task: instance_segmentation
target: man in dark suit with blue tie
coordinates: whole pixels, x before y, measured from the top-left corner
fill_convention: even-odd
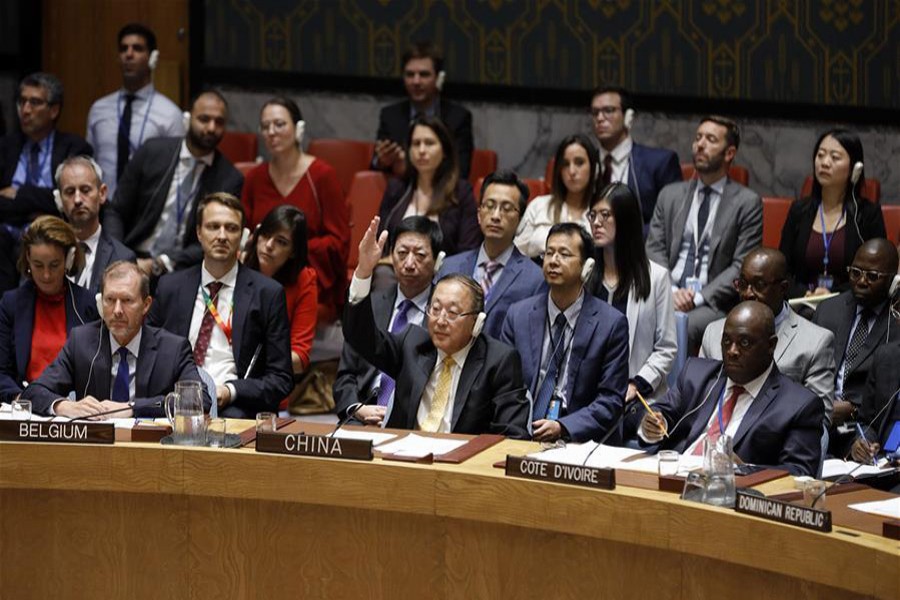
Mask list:
[[[621,87],[605,86],[596,89],[592,95],[591,112],[594,131],[600,146],[601,178],[602,187],[613,182],[622,182],[630,187],[640,203],[646,232],[647,226],[651,220],[660,190],[667,185],[682,180],[682,174],[677,154],[671,150],[646,146],[634,142],[630,135],[634,114],[633,102],[630,93]]]
[[[216,394],[220,415],[232,418],[254,418],[258,412],[274,411],[293,386],[289,335],[290,331],[284,289],[272,279],[240,264],[238,258],[244,222],[243,206],[237,197],[221,192],[208,195],[199,202],[196,212],[196,233],[203,250],[203,262],[193,267],[166,275],[159,280],[156,296],[148,321],[186,338],[192,343],[195,363],[204,368],[216,383]]]
[[[593,267],[593,239],[579,224],[561,223],[550,228],[542,269],[550,291],[516,303],[510,308],[502,327],[501,340],[515,347],[522,358],[523,375],[533,398],[533,438],[539,441],[554,441],[561,438],[577,442],[602,438],[613,425],[622,408],[628,380],[628,325],[624,315],[583,289]]]
[[[56,174],[57,192],[62,212],[70,223],[85,255],[85,265],[80,272],[72,277],[74,282],[95,294],[99,291],[102,276],[107,266],[118,261],[135,261],[136,257],[133,251],[104,231],[100,223],[99,214],[107,199],[107,186],[102,180],[102,172],[99,166],[91,157],[77,156],[66,159],[58,168]]]
[[[498,171],[485,178],[482,187],[478,218],[484,241],[479,249],[465,252],[449,257],[440,270],[438,278],[450,273],[462,273],[471,276],[480,283],[485,293],[487,319],[484,328],[486,334],[499,339],[504,318],[509,307],[516,302],[541,292],[545,287],[541,269],[531,260],[519,252],[513,242],[521,217],[524,213],[528,196],[528,186],[512,171]]]
[[[25,389],[21,397],[31,401],[35,413],[45,415],[51,414],[69,417],[88,417],[102,412],[115,411],[112,417],[160,417],[165,415],[163,400],[179,381],[201,381],[191,355],[191,347],[186,339],[142,323],[152,302],[149,292],[149,279],[131,262],[122,261],[111,264],[103,274],[100,307],[103,319],[74,328],[60,353],[39,378]],[[204,389],[204,407],[208,410],[211,402]],[[66,399],[74,391],[77,401]]]
[[[778,339],[775,332],[774,315],[769,307],[757,301],[746,301],[734,308],[727,317],[721,340],[722,361],[694,358],[688,360],[675,386],[653,407],[654,413],[638,412],[626,422],[626,432],[634,432],[640,420],[639,439],[642,445],[655,445],[657,450],[669,449],[688,454],[702,454],[704,438],[714,442],[724,434],[732,437],[734,454],[743,462],[785,469],[796,475],[816,476],[820,464],[824,405],[818,396],[779,372],[773,358]]]

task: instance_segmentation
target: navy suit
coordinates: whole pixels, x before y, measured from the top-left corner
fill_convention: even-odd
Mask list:
[[[531,260],[513,247],[512,255],[491,288],[490,294],[486,301],[485,310],[487,317],[483,331],[490,336],[500,340],[502,325],[508,309],[512,304],[545,291],[546,287],[541,269]],[[446,258],[438,275],[437,279],[449,274],[458,273],[474,276],[479,248]]]
[[[639,144],[633,143],[630,157],[628,179],[627,184],[635,193],[641,205],[641,209],[645,225],[651,221],[659,193],[662,188],[671,183],[682,181],[682,174],[678,157],[676,153],[667,149],[650,147]]]
[[[629,371],[628,324],[624,315],[590,294],[585,294],[583,304],[574,330],[570,355],[567,366],[567,384],[563,393],[567,401],[567,413],[559,419],[572,441],[579,442],[601,438],[613,424],[623,406]],[[522,359],[523,377],[536,400],[544,339],[548,321],[548,294],[541,294],[516,303],[510,307],[502,327],[501,340],[515,347]]]
[[[101,400],[109,399],[112,386],[111,374],[112,358],[108,331],[99,321],[73,329],[68,340],[55,361],[49,365],[42,375],[25,390],[22,397],[32,401],[34,412],[46,415],[55,400],[66,397],[73,391],[78,399],[89,395]],[[201,381],[193,360],[191,348],[187,340],[161,329],[143,326],[135,373],[135,393],[133,410],[135,417],[165,417],[163,401],[166,394],[172,391],[177,381]],[[204,409],[208,412],[211,402],[205,386],[201,386],[204,391]]]
[[[238,378],[227,382],[234,386],[237,396],[234,402],[219,412],[222,417],[253,418],[257,412],[270,411],[275,412],[281,400],[290,393],[293,384],[290,349],[290,329],[284,290],[276,281],[240,264],[238,271],[233,298],[232,343]],[[187,338],[189,334],[194,306],[201,280],[201,264],[190,268],[165,275],[159,281],[155,299],[148,318],[148,324],[162,327],[175,334]],[[258,347],[260,352],[251,372],[244,377]]]
[[[0,300],[0,402],[9,402],[22,392],[22,385],[30,359],[36,297],[37,291],[31,279],[24,281],[17,289],[7,291]],[[99,319],[94,298],[85,288],[67,282],[65,293],[66,329],[68,335],[74,327]]]
[[[93,294],[98,294],[103,273],[107,267],[114,262],[121,261],[125,261],[136,262],[136,256],[133,251],[117,240],[108,235],[102,228],[97,246],[88,290]]]
[[[744,416],[733,440],[733,450],[744,462],[784,469],[796,475],[816,476],[819,468],[824,415],[824,405],[818,396],[779,372],[774,364],[770,374]],[[698,358],[688,358],[676,384],[653,408],[664,415],[669,427],[669,436],[658,445],[658,450],[669,449],[683,452],[704,433],[728,378],[721,370],[722,362]],[[639,406],[627,420],[626,431],[635,433],[645,412]],[[678,425],[679,420],[692,411],[692,415]]]
[[[898,401],[898,387],[900,387],[900,344],[892,342],[881,346],[875,350],[866,385],[866,392],[862,397],[858,420],[862,425],[869,440],[883,445],[887,440],[894,422],[900,420],[900,401]]]

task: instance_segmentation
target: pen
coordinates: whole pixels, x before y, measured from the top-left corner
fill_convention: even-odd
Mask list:
[[[858,434],[864,443],[866,444],[867,448],[871,449],[870,448],[868,441],[860,424],[857,421],[856,427]],[[877,467],[877,461],[874,455],[872,457],[872,462],[873,466]]]
[[[635,390],[637,396],[640,401],[648,413],[649,414],[660,423],[663,429],[663,433],[664,437],[668,438],[668,433],[666,429],[665,419],[659,419],[653,411],[648,403],[642,396],[639,391]]]

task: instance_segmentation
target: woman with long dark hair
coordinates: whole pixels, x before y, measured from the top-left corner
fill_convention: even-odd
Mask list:
[[[594,294],[626,315],[629,327],[629,382],[625,400],[632,400],[638,391],[645,397],[660,397],[666,388],[666,379],[673,365],[677,350],[674,309],[668,270],[649,260],[644,245],[641,207],[631,189],[626,184],[614,183],[603,188],[588,214],[595,245],[597,265],[594,270]]]

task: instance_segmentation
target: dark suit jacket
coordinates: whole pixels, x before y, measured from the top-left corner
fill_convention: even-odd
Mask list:
[[[824,404],[815,394],[781,374],[775,365],[744,416],[733,440],[734,451],[744,462],[785,469],[796,475],[816,476],[821,458],[821,440],[823,432]],[[726,384],[727,376],[719,370],[722,362],[698,358],[689,358],[674,387],[654,406],[654,410],[661,412],[669,425],[669,436],[658,445],[658,449],[673,449],[682,453],[704,432]],[[627,420],[626,431],[634,435],[645,412],[639,406]],[[683,416],[696,409],[692,415],[676,426]]]
[[[813,224],[818,217],[819,199],[809,197],[791,204],[781,235],[780,250],[785,255],[789,270],[795,278],[789,291],[789,297],[799,297],[804,295],[808,288],[803,282],[816,281],[822,269],[810,274],[806,264],[806,251],[812,231]],[[843,264],[829,264],[829,270],[836,280],[833,291],[842,292],[849,289],[849,279],[845,267],[851,264],[856,252],[865,240],[887,237],[882,212],[880,205],[863,200],[859,200],[859,218],[855,217],[855,210],[852,201],[848,203],[844,233]],[[854,224],[854,218],[859,228],[859,232]],[[859,234],[863,236],[861,241]]]
[[[443,235],[442,250],[451,255],[478,247],[484,239],[477,218],[477,206],[471,185],[467,180],[460,178],[456,190],[456,203],[448,206],[437,218]],[[381,221],[381,229],[390,231],[397,226],[402,220],[412,194],[412,187],[401,181],[392,178],[385,191],[379,210]]]
[[[59,216],[52,194],[52,188],[44,188],[26,184],[19,188],[14,200],[4,199],[0,204],[0,221],[8,223],[13,222],[21,224],[27,223],[35,215],[47,214]],[[0,189],[11,185],[21,152],[26,142],[26,138],[20,131],[0,138]],[[56,131],[50,163],[51,175],[55,174],[57,168],[62,161],[71,156],[93,154],[93,148],[82,138],[76,135]]]
[[[26,280],[19,287],[4,294],[0,302],[0,402],[9,402],[18,394],[22,392],[22,385],[30,359],[36,297],[37,292],[32,280]],[[74,327],[99,319],[93,295],[83,288],[68,282],[65,293],[66,327],[67,335]]]
[[[820,302],[813,319],[814,323],[835,333],[833,346],[836,374],[840,372],[841,366],[850,338],[850,331],[856,316],[857,303],[851,291],[846,291],[836,297]],[[865,389],[867,377],[872,366],[874,353],[877,347],[885,343],[890,315],[889,307],[885,306],[876,319],[866,339],[865,343],[854,361],[854,366],[845,378],[843,386],[843,399],[851,402],[856,405],[860,405]],[[892,326],[889,341],[900,340],[900,327]]]
[[[479,335],[470,349],[459,378],[453,409],[452,432],[470,434],[493,433],[522,439],[527,438],[529,408],[523,383],[518,354],[511,348],[487,336]],[[437,361],[438,353],[426,330],[417,326],[410,326],[400,334],[388,334],[378,328],[373,317],[371,295],[356,304],[347,303],[344,315],[345,338],[363,358],[396,380],[394,401],[386,427],[415,430],[417,424],[417,413],[424,390]]]
[[[473,149],[472,116],[470,111],[460,105],[445,99],[440,99],[441,120],[452,135],[457,154],[460,173],[461,178],[468,178],[470,171],[472,153]],[[390,139],[406,149],[410,124],[410,100],[406,100],[383,107],[380,112],[378,129],[376,140]]]
[[[628,326],[626,317],[604,302],[589,294],[585,294],[581,311],[575,327],[568,366],[566,387],[564,393],[567,403],[567,414],[559,419],[573,442],[599,439],[607,432],[617,418],[622,407],[627,386],[629,370]],[[522,359],[523,374],[534,399],[537,399],[542,349],[548,320],[548,294],[541,294],[516,303],[510,307],[502,327],[501,340],[515,347]]]
[[[868,439],[883,445],[886,441],[893,423],[900,420],[900,402],[897,398],[900,385],[900,344],[890,343],[881,346],[874,352],[872,365],[867,379],[866,392],[862,398],[858,421],[863,427]]]
[[[371,403],[374,399],[367,396],[375,378],[381,372],[360,355],[348,342],[343,345],[337,374],[333,387],[333,395],[335,402],[335,411],[340,419],[345,418],[347,409],[358,402]],[[393,308],[397,295],[397,286],[393,285],[388,290],[372,293],[371,298],[371,303],[375,325],[380,331],[387,332]]]
[[[487,317],[483,331],[489,336],[500,339],[503,322],[509,307],[516,302],[546,291],[546,285],[541,269],[531,260],[522,254],[513,246],[512,255],[501,273],[499,278],[493,285],[485,307]],[[474,276],[479,248],[452,256],[446,259],[437,276],[438,280],[445,275],[456,273]]]
[[[229,381],[235,388],[237,397],[233,403],[220,412],[223,416],[251,418],[258,412],[269,411],[275,412],[280,401],[291,392],[293,384],[290,349],[290,329],[284,289],[272,279],[241,265],[238,271],[233,299],[234,309],[232,320],[232,343],[238,376],[243,378],[258,346],[261,350],[248,377]],[[164,328],[177,335],[188,338],[194,306],[201,280],[201,264],[190,268],[165,275],[159,281],[155,299],[148,317],[148,324]]]
[[[89,395],[101,400],[109,399],[112,386],[111,375],[112,358],[108,330],[97,321],[74,329],[57,358],[23,394],[23,398],[32,401],[34,412],[46,415],[54,401],[75,392],[78,399]],[[193,360],[191,348],[187,340],[163,330],[144,325],[137,359],[134,406],[134,417],[165,417],[163,402],[165,395],[174,390],[175,383],[182,380],[201,381]],[[211,402],[205,387],[201,386],[204,391],[204,408],[208,413]]]
[[[133,251],[117,240],[111,237],[105,230],[101,229],[100,237],[99,238],[89,286],[89,291],[93,294],[98,294],[103,273],[107,266],[117,261],[127,261],[134,262],[137,258]]]
[[[105,210],[103,225],[109,235],[133,249],[150,236],[161,216],[176,167],[183,138],[168,137],[148,140],[135,152],[118,183],[114,199]],[[169,254],[177,269],[197,264],[202,261],[202,251],[196,233],[196,204],[207,194],[215,192],[226,192],[240,198],[244,177],[217,149],[212,165],[204,169],[192,204],[186,211],[186,222],[181,250]]]
[[[750,251],[762,244],[762,204],[760,195],[728,178],[711,230],[708,281],[700,291],[706,302],[719,312],[728,312],[737,301],[737,294],[733,286],[733,280],[738,277],[743,259]],[[659,195],[646,244],[649,259],[672,271],[677,264],[683,236],[698,180],[667,185]]]
[[[633,142],[630,163],[628,184],[635,192],[640,202],[644,223],[648,225],[653,215],[659,192],[668,184],[682,181],[682,175],[679,160],[676,153],[667,149],[650,147],[639,144]]]

